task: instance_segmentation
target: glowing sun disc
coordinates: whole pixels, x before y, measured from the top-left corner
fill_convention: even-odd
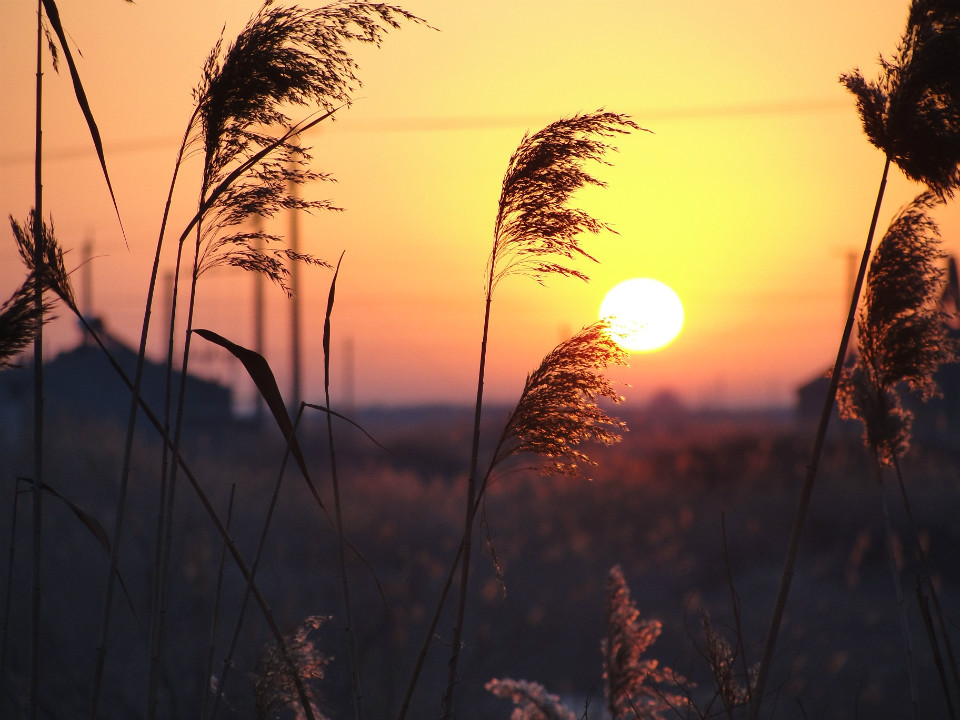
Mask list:
[[[599,317],[610,320],[612,337],[623,349],[639,352],[648,352],[657,350],[668,344],[679,334],[684,322],[684,310],[679,296],[666,284],[650,278],[634,278],[618,284],[608,292],[601,303]]]

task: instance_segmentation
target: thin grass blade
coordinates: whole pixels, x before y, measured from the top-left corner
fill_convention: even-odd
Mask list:
[[[270,410],[290,448],[295,460],[304,476],[313,488],[306,465],[305,460],[274,375],[266,359],[258,353],[232,342],[212,331],[204,329],[193,329],[194,333],[207,340],[226,349],[239,360],[247,371]],[[322,503],[314,490],[315,497],[323,508]]]
[[[87,98],[61,22],[58,9],[54,0],[42,0],[43,6],[52,27],[58,38],[69,68],[78,103],[87,123],[98,157],[124,239],[126,244],[126,236],[116,198],[108,172],[101,137]]]

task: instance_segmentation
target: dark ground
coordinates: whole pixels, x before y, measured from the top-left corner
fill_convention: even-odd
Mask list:
[[[799,427],[790,413],[745,414],[693,413],[662,407],[658,412],[627,415],[631,430],[620,445],[590,451],[597,462],[592,481],[540,476],[519,466],[498,476],[488,495],[476,553],[461,672],[463,717],[508,718],[512,707],[482,690],[492,677],[536,680],[598,719],[604,703],[600,649],[604,584],[610,567],[620,564],[642,616],[662,620],[664,632],[648,653],[697,683],[693,696],[705,711],[712,694],[710,677],[697,649],[702,644],[701,609],[735,643],[734,602],[738,603],[746,666],[758,662],[814,431]],[[469,450],[471,410],[451,408],[364,411],[356,418],[387,450],[376,447],[357,430],[337,425],[337,457],[347,535],[357,551],[348,555],[354,621],[368,717],[395,717],[456,546]],[[855,432],[831,435],[813,498],[763,716],[782,718],[901,718],[910,715],[906,656],[886,547],[880,489],[871,475],[871,462]],[[286,471],[257,579],[280,625],[291,631],[308,616],[333,615],[310,639],[333,660],[318,687],[330,718],[352,716],[335,532],[292,466]],[[48,717],[76,717],[87,711],[105,581],[107,553],[66,504],[49,494],[44,499],[43,554],[42,704]],[[160,699],[161,717],[198,717],[209,683],[206,670],[223,546],[188,483],[178,481],[172,592]],[[109,643],[103,717],[140,717],[144,701],[160,445],[144,440],[138,450],[121,553],[121,573],[130,597],[118,593]],[[239,426],[191,435],[184,455],[223,518],[235,484],[231,532],[250,561],[284,456],[277,429]],[[33,472],[30,450],[0,441],[0,584],[5,625],[0,717],[22,717],[27,691],[30,609],[30,493],[14,494],[17,479]],[[903,476],[954,643],[960,614],[960,447],[916,446],[902,463]],[[116,426],[54,416],[48,435],[47,482],[112,531],[123,434]],[[890,507],[921,702],[920,717],[948,717],[914,591],[920,567],[897,482],[890,474],[883,487]],[[253,718],[256,661],[271,638],[258,608],[250,603],[218,717]],[[448,612],[442,619],[409,718],[439,718],[452,620]],[[223,567],[212,674],[217,678],[243,595],[243,581],[228,557]],[[306,460],[327,508],[333,508],[325,425],[312,421],[303,435]],[[503,409],[487,413],[489,437],[506,415]],[[498,583],[491,546],[502,569],[503,587]]]

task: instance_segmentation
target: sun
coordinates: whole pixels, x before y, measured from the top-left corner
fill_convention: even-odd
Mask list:
[[[611,289],[606,295],[600,306],[599,316],[610,320],[612,338],[624,349],[637,352],[649,352],[661,349],[672,341],[680,333],[684,320],[684,310],[679,296],[666,284],[652,278],[634,278],[622,282]]]

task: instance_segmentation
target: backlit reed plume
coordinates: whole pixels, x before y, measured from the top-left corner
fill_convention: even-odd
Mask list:
[[[885,153],[909,178],[925,184],[940,196],[951,195],[960,181],[960,7],[952,0],[915,0],[911,3],[906,29],[893,56],[889,58],[880,57],[880,76],[875,82],[867,81],[858,69],[841,76],[841,81],[855,96],[865,132],[871,143]]]
[[[864,442],[876,451],[881,464],[889,465],[909,447],[912,412],[902,405],[901,391],[913,391],[924,401],[937,393],[934,375],[941,364],[954,360],[956,348],[948,336],[946,320],[940,306],[943,273],[940,263],[945,256],[941,249],[938,226],[927,212],[939,202],[932,192],[920,195],[894,219],[874,255],[866,285],[864,305],[858,319],[859,355],[854,366],[845,371],[838,396],[842,417],[858,419],[864,424]]]
[[[922,193],[896,216],[879,245],[869,271],[864,307],[858,320],[860,352],[855,365],[846,371],[838,395],[841,415],[864,423],[864,442],[873,452],[888,545],[890,570],[898,606],[914,716],[919,698],[904,596],[894,549],[894,532],[884,489],[882,465],[894,468],[922,564],[926,565],[926,557],[911,510],[898,459],[910,446],[913,412],[904,405],[901,393],[907,391],[924,401],[938,393],[934,375],[941,364],[956,360],[957,344],[948,334],[947,317],[942,306],[943,286],[942,252],[938,227],[928,214],[940,199],[932,192]],[[925,626],[936,658],[940,642],[949,649],[949,637],[941,624],[938,632],[931,621]],[[948,686],[942,663],[938,663],[944,694],[949,704],[953,690]],[[930,595],[936,600],[937,590],[925,572]],[[918,579],[917,592],[923,603],[925,590]]]
[[[611,228],[580,209],[567,207],[572,195],[585,186],[605,187],[605,183],[583,170],[586,162],[606,163],[602,158],[612,148],[609,138],[641,128],[625,115],[599,111],[591,114],[577,115],[556,121],[533,135],[526,134],[511,158],[503,182],[494,229],[494,243],[490,258],[491,288],[504,277],[511,274],[526,275],[542,283],[546,276],[553,274],[587,279],[587,275],[568,264],[575,259],[596,260],[580,246],[581,237],[584,232],[595,234]]]
[[[42,258],[42,266],[40,270],[43,276],[44,288],[50,290],[70,308],[76,309],[75,297],[64,262],[64,252],[55,237],[52,221],[36,223],[35,212],[31,209],[29,221],[21,224],[11,216],[10,222],[20,256],[31,273],[37,273],[36,257]],[[41,227],[43,235],[38,249],[36,246],[35,227]]]
[[[660,621],[642,619],[632,598],[620,566],[614,566],[608,574],[604,611],[606,636],[601,645],[604,669],[605,690],[609,715],[615,720],[652,719],[665,717],[665,713],[686,707],[688,703],[685,697],[662,690],[656,686],[667,684],[678,686],[687,682],[667,667],[661,668],[657,659],[643,657],[660,635],[662,628]]]
[[[506,678],[502,679],[493,679],[486,683],[485,689],[497,697],[509,700],[516,706],[510,716],[510,720],[576,720],[577,715],[563,704],[558,696],[548,693],[543,686],[535,682]]]
[[[18,251],[28,271],[28,275],[22,284],[0,308],[0,369],[10,366],[15,358],[32,343],[41,324],[48,320],[52,304],[45,299],[37,309],[35,299],[37,273],[35,269],[37,258],[42,258],[43,291],[50,290],[69,303],[73,303],[74,295],[63,261],[63,252],[53,235],[52,223],[36,223],[35,212],[31,211],[29,220],[22,224],[10,215],[9,219]],[[34,241],[34,232],[41,226],[44,240],[38,249]]]
[[[711,673],[716,693],[729,717],[733,717],[736,709],[747,705],[751,696],[752,685],[755,675],[747,680],[748,685],[741,684],[735,668],[736,653],[727,641],[712,625],[708,613],[704,610],[701,615],[705,644],[702,652]]]
[[[528,376],[518,404],[512,412],[504,429],[491,468],[511,457],[523,453],[531,453],[541,457],[543,474],[556,473],[583,478],[583,466],[597,464],[579,447],[591,443],[609,445],[619,441],[627,424],[608,415],[598,404],[602,398],[619,404],[623,399],[601,371],[612,365],[625,365],[627,352],[614,341],[608,321],[600,321],[585,328],[550,352],[535,371]]]
[[[255,705],[258,720],[271,720],[293,712],[298,720],[306,718],[292,673],[297,672],[309,698],[313,717],[321,720],[324,716],[318,707],[318,698],[315,686],[325,675],[326,668],[331,659],[319,650],[319,629],[330,617],[312,616],[307,618],[292,632],[284,636],[289,661],[276,645],[269,646],[260,658],[254,681]]]
[[[173,358],[173,331],[185,241],[195,231],[181,368],[185,376],[188,371],[198,278],[208,268],[227,265],[262,273],[286,289],[287,261],[328,265],[312,256],[284,248],[271,249],[268,243],[282,239],[269,233],[232,231],[251,216],[270,217],[283,210],[335,209],[328,201],[302,200],[295,188],[327,177],[309,170],[309,153],[297,145],[296,134],[311,128],[347,103],[358,86],[357,65],[344,46],[352,41],[379,44],[385,32],[403,21],[418,19],[394,6],[359,2],[336,2],[316,10],[277,7],[267,0],[228,48],[219,39],[204,64],[202,78],[194,93],[196,105],[185,134],[182,151],[200,150],[203,160],[197,211],[179,237],[170,320],[166,417],[170,418],[170,393]],[[163,640],[177,463],[168,463],[164,446],[158,531],[159,580],[155,585],[151,631],[151,662],[147,718],[154,717],[159,683],[160,656]],[[173,417],[173,455],[179,454],[186,383],[181,383]],[[320,115],[295,124],[287,117],[287,107],[319,107]],[[146,331],[164,231],[162,226],[141,339],[141,355],[145,349]]]
[[[196,107],[192,139],[201,146],[204,157],[202,204],[205,246],[199,264],[199,272],[218,265],[231,265],[260,272],[286,288],[284,260],[326,264],[288,249],[262,250],[256,241],[280,241],[280,237],[264,232],[243,232],[222,236],[223,229],[236,226],[251,216],[271,217],[281,210],[337,209],[328,200],[301,200],[289,188],[330,177],[309,170],[310,153],[299,147],[289,132],[277,138],[266,131],[270,128],[294,129],[286,109],[293,106],[321,108],[325,118],[349,102],[361,84],[357,76],[358,66],[345,46],[352,41],[379,45],[385,32],[405,20],[421,22],[414,16],[392,5],[358,2],[338,2],[316,9],[277,7],[267,1],[225,51],[221,37],[205,61],[202,80],[194,92]]]
[[[47,306],[38,314],[34,300],[35,286],[35,275],[30,273],[21,285],[0,307],[0,370],[14,366],[16,358],[30,346],[42,322],[46,321]]]
[[[453,715],[453,694],[457,684],[457,671],[468,586],[474,517],[477,510],[478,466],[486,355],[493,292],[500,280],[509,275],[524,275],[542,284],[549,275],[570,276],[588,280],[586,275],[571,264],[578,259],[596,260],[580,245],[583,232],[595,234],[609,227],[583,210],[568,205],[574,193],[586,186],[604,187],[605,183],[583,170],[587,162],[605,163],[604,156],[613,147],[609,139],[641,128],[625,115],[598,111],[558,120],[532,135],[526,134],[510,159],[502,185],[489,260],[470,466],[465,508],[464,539],[459,602],[453,636],[447,690],[443,700],[445,718]]]
[[[874,82],[866,81],[858,69],[840,76],[840,81],[854,94],[865,132],[870,142],[884,153],[885,160],[875,204],[845,324],[821,414],[806,475],[801,490],[776,599],[758,672],[757,689],[751,708],[750,720],[757,720],[799,550],[800,540],[853,327],[891,163],[895,163],[907,177],[920,182],[941,197],[951,197],[960,180],[960,5],[954,0],[912,0],[906,28],[892,59],[880,58],[880,78]]]

